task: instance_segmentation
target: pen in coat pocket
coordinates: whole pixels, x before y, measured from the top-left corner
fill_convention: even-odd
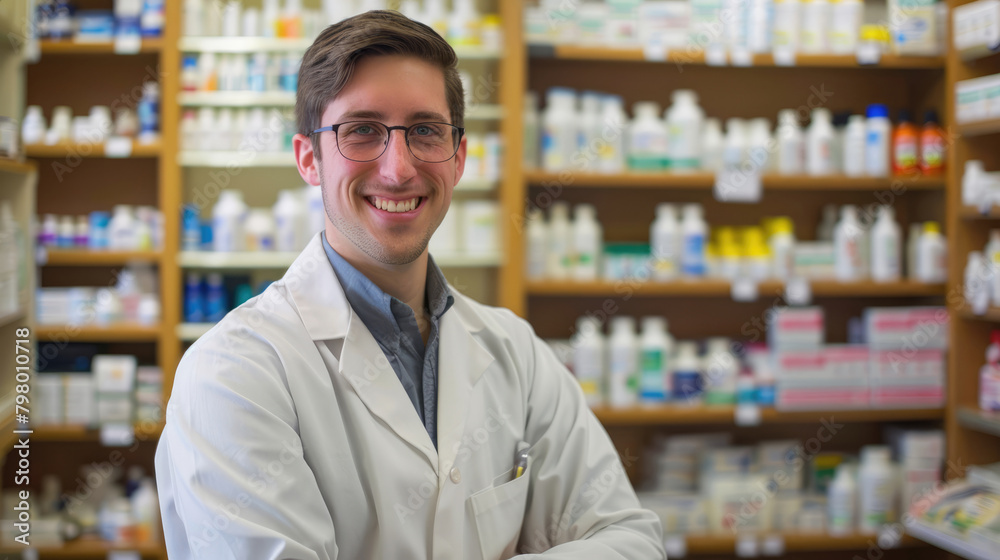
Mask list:
[[[522,449],[516,453],[514,464],[514,474],[513,479],[517,479],[523,474],[527,467],[528,463],[528,449]]]

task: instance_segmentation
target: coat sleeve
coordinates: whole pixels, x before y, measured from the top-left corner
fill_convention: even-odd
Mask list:
[[[166,415],[166,424],[156,452],[155,463],[165,541],[170,560],[334,560],[337,556],[332,519],[312,471],[305,461],[292,400],[284,380],[283,366],[272,347],[249,334],[219,333],[217,328],[189,349],[178,367]]]
[[[655,513],[641,508],[617,452],[605,430],[588,407],[577,381],[561,363],[546,343],[530,332],[530,347],[526,431],[525,439],[529,445],[530,497],[518,549],[528,554],[516,558],[631,560],[666,559],[662,542],[662,523]]]

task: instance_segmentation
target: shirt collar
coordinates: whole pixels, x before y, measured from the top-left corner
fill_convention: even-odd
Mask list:
[[[321,233],[322,245],[333,268],[343,288],[346,298],[353,309],[359,314],[361,319],[377,339],[379,334],[386,335],[393,334],[398,335],[400,330],[399,321],[414,314],[408,305],[397,298],[386,293],[335,251],[326,239],[325,233]],[[454,298],[450,291],[443,273],[434,261],[432,257],[428,256],[425,296],[427,307],[432,317],[437,321],[454,303]]]

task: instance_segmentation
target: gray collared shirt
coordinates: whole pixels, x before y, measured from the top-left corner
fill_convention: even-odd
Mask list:
[[[440,319],[454,302],[443,274],[432,258],[428,257],[425,298],[427,305],[430,330],[426,347],[423,342],[414,312],[407,304],[383,291],[349,263],[332,248],[323,233],[321,239],[328,258],[343,288],[347,300],[376,340],[397,376],[436,448],[436,416],[439,331]]]

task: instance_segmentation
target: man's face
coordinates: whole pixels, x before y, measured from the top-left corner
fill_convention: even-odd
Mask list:
[[[408,264],[424,253],[430,238],[445,216],[451,200],[452,191],[464,170],[465,138],[454,158],[441,163],[426,163],[416,159],[408,150],[402,130],[391,131],[385,152],[375,161],[361,163],[344,158],[337,146],[336,134],[331,131],[319,133],[322,161],[311,158],[308,138],[297,136],[296,149],[300,172],[308,182],[321,184],[327,217],[327,238],[343,256],[369,260],[386,265]],[[349,83],[327,107],[322,116],[321,126],[361,120],[379,122],[387,126],[407,126],[421,122],[451,122],[442,70],[416,57],[388,55],[367,57],[359,62]],[[395,205],[396,212],[382,208]]]

